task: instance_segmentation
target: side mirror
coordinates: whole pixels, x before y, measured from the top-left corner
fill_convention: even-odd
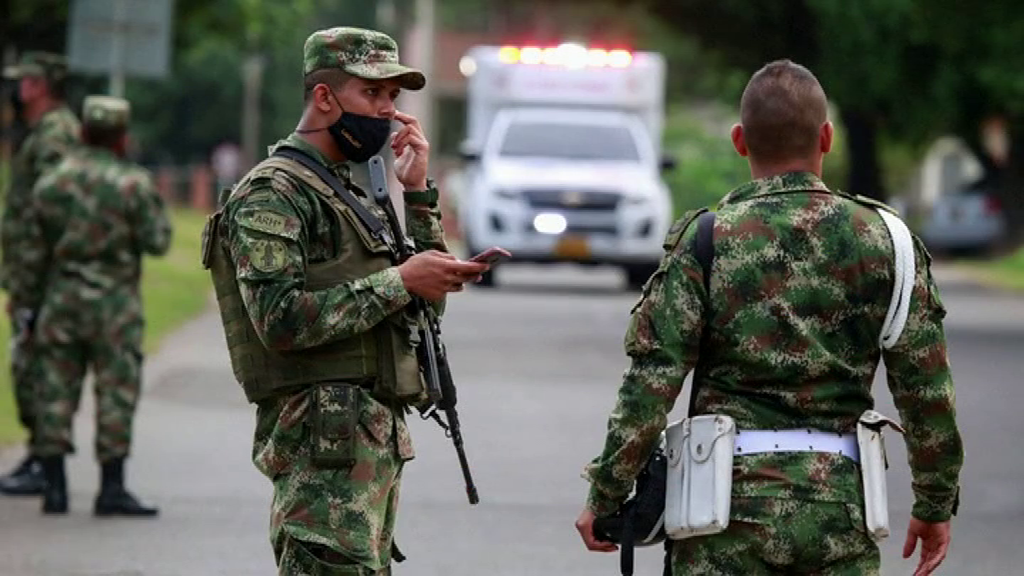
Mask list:
[[[480,158],[480,153],[469,141],[464,141],[459,147],[459,154],[462,159],[467,162],[477,162]]]
[[[670,155],[663,155],[660,161],[660,167],[662,171],[671,171],[675,169],[678,165],[677,161],[675,157]]]

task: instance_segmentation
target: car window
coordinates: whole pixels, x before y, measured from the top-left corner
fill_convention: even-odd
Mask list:
[[[509,126],[499,151],[499,155],[505,157],[542,157],[587,160],[606,160],[639,161],[639,153],[631,131],[625,126],[592,125],[569,123],[531,122],[515,122]]]

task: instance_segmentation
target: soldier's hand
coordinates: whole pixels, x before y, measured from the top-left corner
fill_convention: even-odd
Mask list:
[[[576,521],[575,525],[581,536],[587,549],[591,551],[610,552],[615,552],[619,547],[613,543],[597,540],[594,535],[593,526],[596,516],[590,509],[585,508]]]
[[[486,264],[459,260],[452,255],[442,252],[431,250],[413,256],[397,268],[408,292],[430,301],[441,301],[447,293],[461,291],[466,282],[478,280],[490,267]]]
[[[908,529],[907,538],[903,551],[903,558],[910,558],[914,552],[919,538],[921,542],[921,556],[919,564],[913,576],[929,576],[942,562],[946,556],[950,541],[950,522],[932,523],[927,523],[912,517]]]
[[[396,159],[395,164],[396,177],[406,190],[422,191],[427,188],[427,175],[430,146],[417,119],[413,116],[396,111],[394,119],[404,125],[399,131],[394,134],[391,143],[391,147]]]

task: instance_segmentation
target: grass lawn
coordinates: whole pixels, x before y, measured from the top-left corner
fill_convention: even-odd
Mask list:
[[[972,269],[977,269],[986,279],[998,286],[1024,292],[1024,248],[1019,248],[1016,252],[995,261],[970,265]]]
[[[142,292],[146,318],[145,349],[150,353],[156,350],[165,335],[200,312],[205,307],[211,285],[207,271],[203,270],[199,262],[202,229],[206,218],[195,211],[183,210],[172,210],[174,233],[172,245],[168,253],[162,258],[147,258],[144,262]],[[14,399],[10,381],[9,356],[10,327],[6,317],[0,319],[0,445],[20,441],[24,436],[15,415]],[[4,303],[6,297],[0,297],[0,304]]]

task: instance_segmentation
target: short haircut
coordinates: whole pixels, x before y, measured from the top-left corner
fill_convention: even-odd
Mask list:
[[[325,68],[312,71],[304,76],[304,102],[308,102],[312,94],[315,87],[319,84],[325,84],[335,90],[340,89],[353,77],[339,68]]]
[[[102,128],[94,126],[83,125],[81,133],[82,141],[89,146],[113,150],[119,146],[126,132],[125,128]]]
[[[753,159],[770,162],[779,162],[805,158],[814,154],[818,146],[820,128],[827,120],[827,98],[816,77],[805,67],[785,59],[771,62],[756,72],[751,78],[742,95],[740,110],[744,138],[750,155]]]

